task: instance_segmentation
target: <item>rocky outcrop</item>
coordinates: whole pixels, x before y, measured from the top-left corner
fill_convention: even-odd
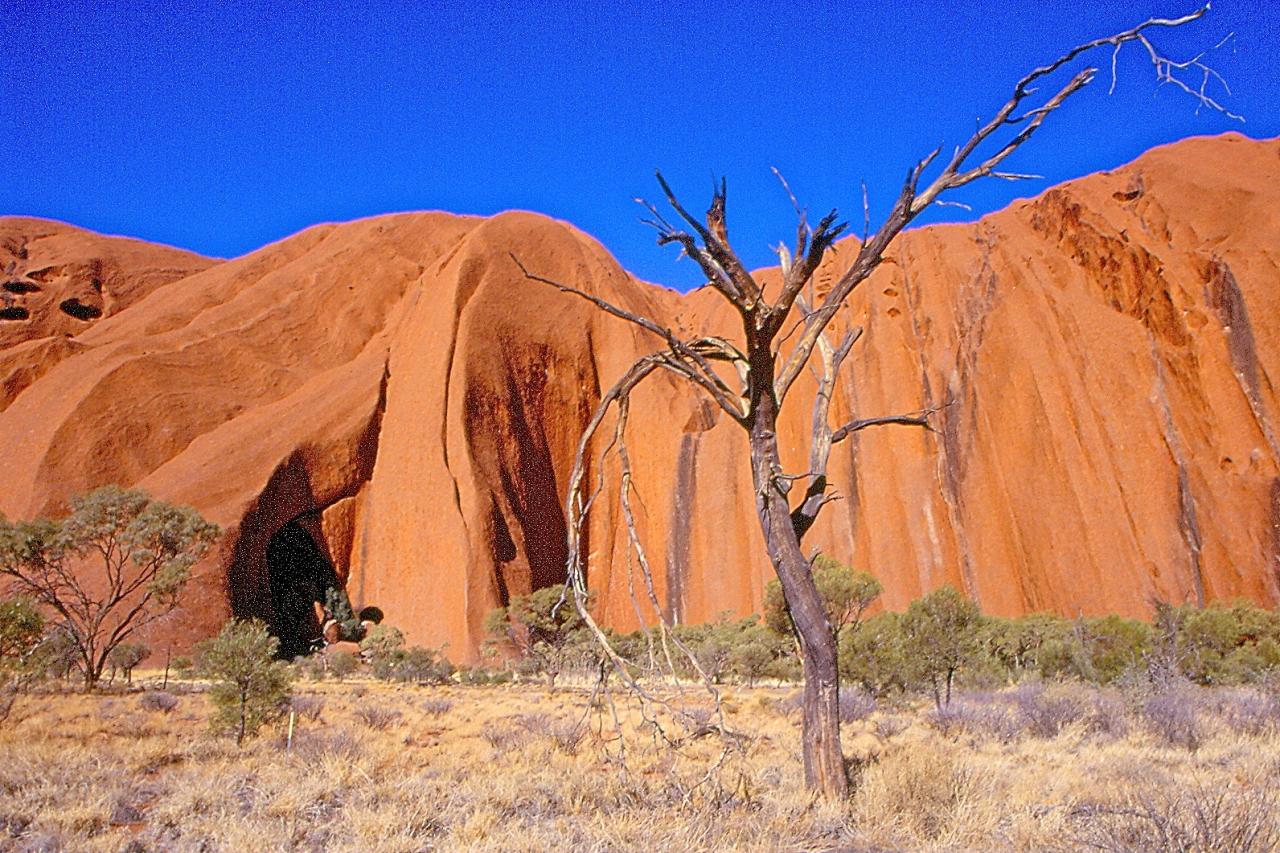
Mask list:
[[[178,618],[163,629],[183,641],[208,633],[230,613],[265,616],[281,627],[281,589],[331,574],[345,585],[356,608],[375,602],[415,643],[446,644],[454,658],[475,654],[486,612],[511,596],[564,579],[564,492],[576,442],[600,395],[654,340],[572,297],[524,279],[514,262],[685,329],[734,335],[730,313],[707,288],[683,295],[634,280],[599,244],[564,223],[511,212],[487,219],[413,213],[317,227],[233,261],[219,262],[31,220],[0,220],[2,251],[49,242],[6,237],[41,227],[82,253],[41,256],[40,267],[61,268],[58,291],[14,263],[15,278],[49,289],[33,313],[58,319],[2,340],[0,371],[7,464],[0,469],[0,508],[11,517],[58,512],[68,495],[108,482],[140,485],[160,497],[192,504],[226,530],[220,550],[201,565]],[[961,586],[991,612],[1146,613],[1153,596],[1194,602],[1242,595],[1269,604],[1280,598],[1280,400],[1271,379],[1280,369],[1280,143],[1231,135],[1168,145],[1121,169],[1069,183],[972,224],[929,227],[902,236],[887,263],[857,291],[840,322],[864,327],[832,410],[835,419],[943,407],[937,432],[887,427],[859,433],[832,454],[832,482],[844,499],[827,507],[808,541],[881,577],[891,608],[945,582]],[[685,622],[757,609],[770,572],[754,522],[745,439],[687,390],[660,376],[635,396],[630,429],[636,505],[663,607]],[[607,477],[588,531],[589,574],[604,620],[625,630],[646,614],[620,522],[616,480]],[[794,470],[804,469],[809,405],[795,399],[781,437]],[[111,299],[74,294],[98,277]],[[820,283],[855,253],[844,251],[819,273]],[[317,547],[298,550],[302,530]]]

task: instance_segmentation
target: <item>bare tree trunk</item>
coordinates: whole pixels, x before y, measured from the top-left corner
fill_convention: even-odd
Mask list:
[[[833,798],[847,795],[848,783],[840,741],[838,702],[838,661],[834,634],[795,529],[788,500],[776,475],[781,469],[776,438],[777,404],[770,385],[760,392],[753,408],[754,418],[749,434],[758,515],[770,559],[778,577],[795,627],[802,658],[804,682],[802,740],[806,786]],[[772,377],[772,365],[761,364],[762,375]],[[767,347],[759,358],[770,358]]]
[[[709,285],[741,315],[745,337],[739,343],[711,335],[683,338],[676,330],[570,285],[529,271],[513,254],[512,259],[526,277],[574,295],[664,341],[664,347],[636,361],[602,398],[579,443],[565,509],[570,520],[568,570],[580,615],[606,649],[609,641],[587,609],[586,553],[581,550],[585,518],[602,485],[589,494],[583,489],[591,443],[610,408],[617,408],[618,426],[599,459],[616,449],[622,462],[624,508],[630,486],[630,468],[625,455],[625,421],[631,393],[645,378],[663,371],[690,383],[748,433],[758,519],[795,628],[805,675],[803,747],[807,786],[832,797],[846,795],[848,788],[839,741],[837,639],[799,543],[824,505],[834,499],[825,471],[832,446],[861,429],[890,424],[929,427],[935,409],[857,419],[835,428],[829,421],[830,405],[840,367],[862,330],[850,327],[837,345],[826,333],[854,290],[878,267],[896,236],[930,205],[952,203],[938,197],[987,177],[1015,181],[1037,177],[1002,170],[1006,158],[1030,139],[1051,113],[1090,83],[1099,69],[1084,65],[1050,97],[1028,101],[1044,80],[1088,52],[1111,47],[1113,87],[1116,56],[1122,45],[1134,41],[1146,50],[1160,83],[1172,83],[1206,107],[1239,119],[1205,92],[1210,81],[1223,79],[1202,61],[1206,51],[1185,62],[1173,62],[1155,49],[1146,31],[1191,23],[1207,13],[1208,5],[1180,18],[1151,18],[1128,30],[1080,44],[1050,63],[1036,68],[1016,83],[1009,99],[963,143],[923,188],[920,182],[943,148],[934,149],[911,168],[885,222],[872,234],[864,185],[864,234],[849,265],[818,295],[813,278],[847,226],[834,209],[811,228],[806,211],[778,174],[798,217],[795,247],[778,246],[782,277],[778,290],[762,288],[730,245],[726,217],[726,188],[721,179],[702,222],[683,206],[660,172],[656,179],[676,217],[673,223],[654,205],[643,200],[660,245],[676,244],[703,269]],[[787,473],[781,463],[775,434],[779,411],[799,376],[811,369],[815,348],[821,361],[808,472]],[[647,579],[652,580],[635,527],[628,515],[628,534]],[[937,707],[942,708],[943,680],[934,672],[929,681]],[[610,650],[608,654],[632,689],[642,692],[637,682],[626,677],[622,658]],[[808,483],[793,509],[788,492],[801,481]],[[979,162],[976,152],[1003,137],[1003,144]],[[1181,75],[1204,75],[1198,90]],[[949,703],[954,672],[946,674],[945,692]]]

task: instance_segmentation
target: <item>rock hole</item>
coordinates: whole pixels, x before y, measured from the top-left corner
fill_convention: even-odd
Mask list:
[[[102,309],[96,306],[86,304],[75,298],[71,298],[61,302],[59,305],[60,310],[78,320],[87,321],[96,319],[102,316]]]
[[[273,535],[267,547],[266,554],[272,609],[271,629],[280,642],[278,656],[287,660],[310,653],[322,642],[322,610],[327,590],[340,587],[336,572],[331,562],[299,520],[295,519],[284,526]]]
[[[899,316],[901,312],[896,308],[891,307],[886,312],[889,317],[895,318]]]
[[[3,288],[10,293],[19,294],[27,294],[40,291],[42,289],[34,282],[18,280],[11,280],[4,283]]]
[[[0,320],[15,321],[21,321],[30,319],[30,314],[27,308],[20,306],[6,306],[0,309]]]

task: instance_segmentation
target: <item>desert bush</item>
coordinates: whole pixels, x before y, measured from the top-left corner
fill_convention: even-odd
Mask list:
[[[1093,692],[1084,721],[1087,731],[1093,734],[1114,738],[1124,737],[1130,729],[1129,719],[1123,699],[1112,689]]]
[[[578,720],[556,717],[543,713],[531,713],[518,716],[515,720],[516,724],[535,737],[540,737],[549,741],[560,751],[568,755],[576,755],[587,732],[587,728]]]
[[[298,676],[304,677],[312,681],[322,681],[328,676],[328,667],[326,658],[321,654],[299,655],[293,659],[292,664]]]
[[[195,662],[193,658],[189,656],[183,655],[172,658],[171,668],[175,674],[181,677],[188,677],[195,671]]]
[[[943,735],[949,737],[965,734],[981,739],[993,738],[1003,743],[1014,741],[1023,731],[1023,722],[1016,710],[1004,699],[988,694],[976,694],[967,696],[958,696],[950,703],[933,709],[925,716],[929,723]]]
[[[1153,632],[1150,624],[1114,615],[1110,615],[1085,621],[1076,634],[1077,639],[1083,646],[1083,657],[1078,659],[1070,673],[1084,680],[1099,684],[1109,684],[1126,671],[1142,663],[1151,652]]]
[[[596,659],[598,651],[571,597],[575,593],[560,586],[551,586],[525,595],[512,597],[508,607],[493,610],[486,619],[489,649],[492,654],[514,658],[518,670],[545,678],[549,687],[554,688],[557,678],[568,669],[589,664]]]
[[[523,748],[531,738],[531,734],[526,726],[525,721],[519,718],[506,717],[485,722],[481,729],[481,737],[497,750],[504,751]]]
[[[754,616],[731,625],[725,633],[732,636],[728,662],[728,671],[736,680],[749,686],[754,686],[759,679],[766,677],[785,678],[793,676],[795,657],[793,638],[779,634],[759,622]]]
[[[1203,739],[1202,727],[1198,712],[1198,697],[1189,690],[1170,690],[1153,695],[1144,702],[1141,709],[1141,715],[1146,728],[1166,745],[1194,750],[1200,746]]]
[[[894,688],[901,690],[907,688],[908,655],[901,614],[885,612],[868,618],[855,627],[842,633],[839,648],[839,667],[842,680],[860,685],[874,696],[881,697]]]
[[[319,721],[326,703],[323,698],[318,696],[294,695],[289,699],[289,709],[296,714],[298,718],[314,722]]]
[[[359,668],[359,658],[350,651],[340,651],[328,656],[328,665],[330,674],[339,681],[354,673]]]
[[[387,729],[400,720],[402,715],[399,710],[374,703],[367,703],[360,706],[355,712],[355,716],[371,729],[382,731]]]
[[[875,712],[877,705],[875,697],[859,685],[843,685],[839,688],[838,699],[840,723],[851,723],[865,719]],[[786,716],[800,715],[803,711],[803,691],[798,690],[772,703],[775,709]]]
[[[450,711],[453,706],[453,702],[447,699],[441,698],[429,698],[424,700],[421,706],[422,710],[430,716],[441,716]]]
[[[877,579],[868,573],[858,571],[826,555],[819,555],[813,560],[812,575],[838,643],[846,628],[856,628],[866,611],[881,594],[883,587]],[[780,636],[791,637],[794,631],[780,583],[775,577],[766,585],[764,599],[765,625]]]
[[[160,690],[148,690],[143,693],[139,699],[139,706],[144,710],[169,714],[179,706],[179,699],[169,692]]]
[[[362,655],[369,660],[374,676],[380,679],[425,684],[433,683],[437,684],[447,682],[454,672],[454,667],[439,651],[420,647],[406,647],[403,633],[397,628],[387,625],[375,625],[360,644]]]
[[[22,598],[11,598],[0,601],[0,677],[15,677],[25,672],[44,635],[45,621],[30,599]]]
[[[118,671],[122,674],[128,684],[132,684],[132,673],[135,667],[142,662],[149,653],[148,648],[142,644],[122,643],[113,648],[107,657],[107,662],[111,669],[110,680],[113,681]]]
[[[1275,696],[1255,689],[1239,688],[1222,688],[1212,692],[1212,708],[1225,725],[1234,732],[1256,736],[1272,732],[1280,727],[1280,703]]]
[[[839,718],[842,723],[850,723],[865,719],[875,712],[877,705],[875,697],[868,691],[858,686],[842,686],[839,690],[838,698]]]
[[[1274,779],[1270,776],[1256,779],[1234,780],[1211,786],[1198,782],[1175,784],[1132,795],[1119,805],[1090,805],[1078,808],[1073,816],[1077,844],[1086,849],[1117,853],[1190,853],[1196,851],[1219,853],[1269,853],[1280,848],[1280,799]]]
[[[211,729],[218,734],[234,734],[238,745],[247,737],[256,734],[262,725],[275,719],[287,711],[292,672],[287,665],[274,659],[279,645],[278,639],[270,634],[265,624],[256,620],[228,622],[216,637],[197,645],[200,667],[203,673],[215,682],[210,691],[210,697],[216,709],[210,723]]]
[[[31,670],[34,674],[55,679],[66,679],[76,670],[78,653],[75,642],[63,627],[55,626],[52,630],[48,630],[34,651],[30,663]]]
[[[1175,642],[1176,662],[1181,672],[1189,679],[1203,685],[1236,685],[1256,682],[1280,664],[1280,615],[1245,602],[1214,602],[1203,608],[1184,606],[1176,609],[1176,635]]]
[[[1042,685],[1026,684],[1012,691],[1012,697],[1024,728],[1030,735],[1040,738],[1054,738],[1067,727],[1088,717],[1091,704],[1089,695],[1081,690],[1065,687],[1046,690]]]
[[[294,733],[293,752],[306,763],[316,765],[326,761],[336,761],[343,764],[350,764],[366,752],[366,745],[358,735],[344,728],[318,727],[300,730]]]

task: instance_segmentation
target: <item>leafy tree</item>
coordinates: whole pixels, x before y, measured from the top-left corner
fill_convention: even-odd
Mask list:
[[[23,680],[39,667],[32,666],[44,632],[44,620],[36,608],[27,599],[15,598],[0,601],[0,722],[6,721],[14,707]]]
[[[937,708],[950,704],[955,675],[961,668],[970,663],[979,650],[978,633],[981,623],[979,607],[952,586],[944,586],[911,603],[901,620],[909,662],[917,677],[929,685]]]
[[[142,644],[122,643],[114,648],[108,655],[108,664],[112,667],[111,677],[113,681],[117,670],[123,673],[127,683],[131,684],[132,671],[147,655],[150,651]]]
[[[1138,620],[1127,619],[1118,615],[1111,614],[1106,616],[1085,620],[1082,631],[1077,630],[1077,636],[1084,641],[1084,668],[1079,677],[1105,685],[1113,681],[1126,671],[1140,665],[1153,649],[1153,629],[1151,625]]]
[[[544,675],[550,688],[554,689],[557,678],[567,667],[591,657],[591,647],[581,615],[572,600],[561,601],[563,587],[553,586],[512,598],[508,607],[492,611],[486,623],[492,641],[499,646],[505,646],[535,671]]]
[[[210,726],[215,734],[233,734],[238,744],[242,744],[245,738],[256,734],[262,725],[280,717],[288,708],[292,675],[289,665],[275,659],[280,642],[259,619],[242,621],[234,620],[226,623],[217,636],[196,645],[200,673],[215,682],[209,693],[216,709]]]
[[[813,578],[837,644],[845,628],[856,628],[866,611],[882,592],[882,584],[869,573],[857,571],[833,558],[819,554],[813,562]],[[775,578],[766,585],[764,601],[766,625],[779,634],[794,635],[794,627],[785,600],[780,582]]]
[[[1070,623],[1058,616],[1046,613],[1035,613],[1014,619],[994,617],[985,618],[980,634],[980,644],[986,656],[1013,681],[1018,681],[1032,671],[1047,676],[1046,668],[1055,669],[1060,649],[1070,636]]]
[[[839,653],[841,678],[859,684],[877,698],[892,689],[904,690],[909,685],[908,657],[901,613],[883,612],[862,621],[855,629],[843,633]]]
[[[172,610],[194,564],[216,540],[219,531],[194,510],[152,500],[142,492],[107,486],[70,500],[71,513],[63,519],[12,523],[0,521],[0,576],[7,576],[17,593],[27,596],[48,613],[51,625],[65,633],[73,644],[86,691],[95,688],[113,650],[140,630]]]
[[[0,677],[13,676],[25,673],[44,635],[44,619],[28,598],[14,598],[0,601]]]

